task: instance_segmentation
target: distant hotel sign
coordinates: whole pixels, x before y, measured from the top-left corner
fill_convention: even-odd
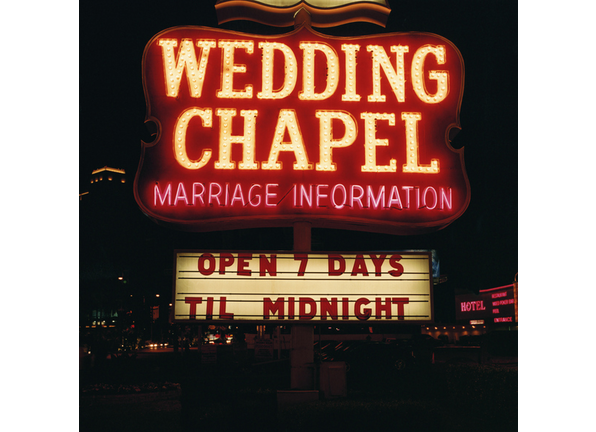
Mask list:
[[[173,322],[234,321],[299,323],[322,322],[335,323],[358,322],[380,322],[424,323],[433,321],[432,296],[432,265],[430,253],[405,253],[391,252],[292,254],[257,252],[193,252],[176,251]]]
[[[456,296],[456,320],[471,320],[482,319],[490,323],[516,323],[516,300],[514,295],[513,284],[501,287],[485,290],[481,290],[479,295],[464,295]]]
[[[463,151],[452,148],[449,140],[459,128],[459,115],[463,92],[464,67],[461,55],[452,42],[430,33],[398,33],[348,38],[323,36],[306,24],[290,33],[278,36],[261,36],[201,27],[177,27],[162,31],[150,40],[143,55],[143,82],[147,107],[147,121],[158,125],[155,141],[144,144],[134,186],[135,197],[143,212],[157,222],[192,231],[292,225],[296,220],[309,221],[315,226],[405,234],[426,232],[443,228],[459,217],[469,205],[470,189],[463,161]]]

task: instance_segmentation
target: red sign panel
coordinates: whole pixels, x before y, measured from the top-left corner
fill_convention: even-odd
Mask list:
[[[282,36],[260,36],[200,27],[176,27],[159,33],[147,44],[143,59],[143,82],[148,109],[147,120],[158,125],[155,141],[144,144],[135,182],[135,197],[142,210],[155,221],[190,230],[202,231],[263,226],[287,226],[298,220],[309,221],[315,226],[407,234],[431,231],[445,227],[464,212],[470,200],[470,189],[464,166],[463,151],[450,147],[449,135],[459,128],[459,113],[463,91],[463,60],[455,45],[440,36],[423,33],[397,33],[354,38],[339,38],[322,35],[305,26]]]

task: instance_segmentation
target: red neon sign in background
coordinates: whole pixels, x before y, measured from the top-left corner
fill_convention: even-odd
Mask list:
[[[201,231],[262,226],[285,226],[299,220],[311,221],[313,226],[408,234],[430,231],[445,227],[459,217],[469,205],[470,189],[463,161],[463,149],[457,150],[449,145],[450,131],[458,129],[464,77],[463,60],[455,45],[440,36],[423,33],[398,33],[352,38],[327,37],[305,26],[282,36],[262,36],[198,27],[176,27],[159,33],[147,44],[143,59],[143,81],[148,109],[147,120],[156,123],[158,131],[154,143],[144,143],[135,182],[135,197],[142,210],[154,220],[183,229]]]

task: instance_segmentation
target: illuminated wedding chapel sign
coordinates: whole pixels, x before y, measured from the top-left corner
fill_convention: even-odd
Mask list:
[[[158,126],[154,142],[144,143],[134,186],[135,197],[143,212],[158,223],[193,231],[291,225],[296,221],[309,221],[315,226],[405,234],[419,233],[441,229],[457,219],[469,205],[470,189],[463,161],[463,149],[455,150],[449,140],[458,129],[464,79],[464,64],[458,49],[443,37],[428,33],[396,33],[357,37],[332,37],[321,34],[304,24],[288,34],[265,36],[194,26],[169,28],[155,35],[145,47],[142,69],[148,121]]]

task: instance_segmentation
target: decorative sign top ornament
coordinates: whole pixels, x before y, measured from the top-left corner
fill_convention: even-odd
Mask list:
[[[299,221],[310,222],[313,227],[337,228],[400,234],[418,234],[444,228],[464,213],[470,200],[470,188],[464,165],[463,150],[451,147],[450,140],[459,129],[459,117],[464,85],[464,64],[460,52],[448,39],[429,33],[395,33],[355,37],[332,37],[313,31],[308,13],[303,9],[296,12],[296,29],[283,35],[267,36],[194,26],[176,27],[157,33],[146,46],[142,66],[148,121],[157,125],[155,141],[143,144],[134,186],[135,197],[142,211],[155,221],[181,230],[204,231],[258,227],[290,226]]]
[[[218,0],[215,6],[219,24],[235,20],[249,20],[276,27],[289,27],[295,24],[294,17],[301,9],[306,11],[310,16],[311,26],[321,28],[330,27],[353,22],[369,22],[385,27],[390,8],[386,0],[241,0]]]

